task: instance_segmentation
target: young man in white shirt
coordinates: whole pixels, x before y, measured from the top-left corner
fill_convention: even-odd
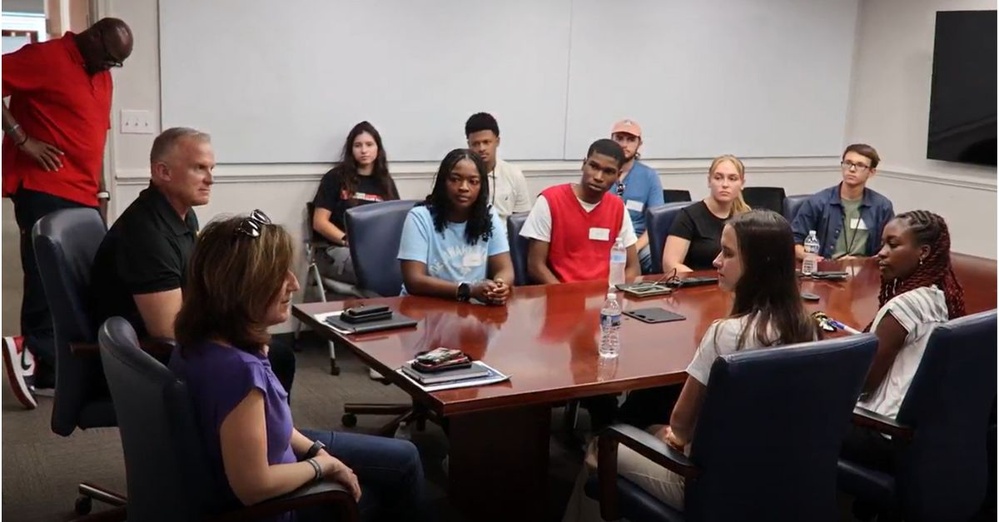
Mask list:
[[[488,173],[490,203],[504,225],[511,214],[516,213],[529,212],[532,207],[532,198],[529,193],[524,175],[518,168],[497,158],[497,150],[501,140],[497,120],[488,113],[481,112],[472,115],[465,123],[465,133],[468,147],[482,159],[486,166]]]

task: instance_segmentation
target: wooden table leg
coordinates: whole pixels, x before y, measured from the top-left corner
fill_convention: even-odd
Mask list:
[[[548,493],[548,475],[551,410],[549,406],[532,406],[524,408],[511,408],[449,417],[449,496],[452,502],[470,521],[541,521],[546,517]]]

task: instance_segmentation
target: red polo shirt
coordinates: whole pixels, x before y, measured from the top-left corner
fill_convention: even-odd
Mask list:
[[[2,96],[10,96],[9,110],[28,136],[51,144],[65,153],[61,158],[63,166],[56,172],[47,172],[32,158],[19,149],[10,136],[4,135],[2,146],[2,164],[3,196],[13,195],[20,187],[50,194],[88,206],[96,206],[105,144],[110,123],[110,112],[113,86],[110,73],[105,70],[90,77],[84,67],[84,61],[72,33],[68,32],[60,39],[26,46],[2,57]]]

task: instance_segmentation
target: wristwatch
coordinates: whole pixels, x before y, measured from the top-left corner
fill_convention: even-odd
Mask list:
[[[466,302],[470,300],[471,294],[471,285],[467,282],[459,282],[457,289],[456,297],[458,301],[462,302]]]
[[[326,448],[326,446],[322,441],[316,440],[305,454],[303,457],[303,460],[307,460],[316,457],[319,451]]]

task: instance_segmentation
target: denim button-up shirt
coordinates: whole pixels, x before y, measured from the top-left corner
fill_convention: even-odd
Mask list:
[[[840,184],[816,193],[802,204],[792,222],[795,244],[803,244],[810,230],[815,230],[820,243],[820,255],[827,259],[831,258],[835,250],[837,240],[845,227],[844,210],[840,193]],[[891,200],[875,191],[865,187],[860,208],[860,216],[867,228],[869,233],[864,255],[874,256],[880,248],[883,227],[895,216]]]

